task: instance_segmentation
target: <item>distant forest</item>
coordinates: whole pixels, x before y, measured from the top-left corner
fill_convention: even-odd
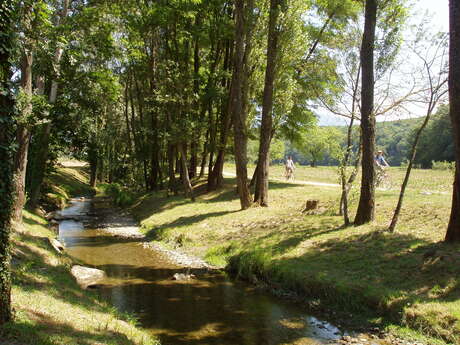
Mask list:
[[[432,161],[446,161],[450,162],[454,161],[454,153],[451,122],[449,118],[448,109],[448,105],[442,105],[432,118],[423,133],[418,148],[415,163],[418,168],[432,168]],[[383,122],[378,122],[376,128],[376,146],[378,150],[383,150],[388,163],[392,166],[401,166],[406,160],[412,144],[415,133],[424,119],[422,118],[400,120]],[[311,158],[293,145],[286,143],[286,148],[285,155],[291,155],[296,163],[302,165],[311,165]],[[329,152],[325,152],[324,157],[316,162],[317,165],[337,165],[340,161]],[[345,145],[346,126],[333,126],[325,128],[337,129],[343,135],[337,139],[343,148]],[[358,133],[359,127],[355,125],[354,134],[355,140],[353,142],[358,143]],[[355,144],[354,151],[356,152],[357,148],[357,144]]]

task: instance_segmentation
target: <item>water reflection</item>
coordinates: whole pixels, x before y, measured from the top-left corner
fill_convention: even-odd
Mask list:
[[[328,324],[323,325],[317,320],[304,314],[304,311],[291,304],[280,301],[249,286],[238,282],[232,282],[223,274],[201,270],[192,270],[198,279],[187,281],[176,281],[171,279],[174,274],[185,270],[172,263],[161,253],[146,249],[136,240],[127,240],[114,238],[99,230],[85,229],[82,223],[74,220],[65,220],[60,223],[60,238],[65,243],[68,253],[89,265],[105,270],[108,277],[102,284],[100,291],[101,296],[109,301],[121,311],[132,313],[139,317],[140,324],[160,337],[163,344],[171,345],[178,344],[229,344],[247,345],[272,344],[319,344],[338,337],[339,330]],[[68,216],[78,216],[89,212],[89,203],[85,200],[76,202],[62,214]]]

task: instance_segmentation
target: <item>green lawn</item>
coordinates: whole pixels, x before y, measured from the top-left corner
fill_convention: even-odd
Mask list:
[[[460,245],[449,246],[442,243],[450,212],[452,173],[447,171],[415,170],[408,190],[399,225],[394,234],[385,232],[398,196],[397,182],[402,180],[404,171],[393,167],[389,172],[394,186],[391,190],[377,190],[377,214],[375,222],[364,226],[343,228],[342,218],[337,215],[340,188],[336,187],[313,186],[273,181],[270,185],[270,206],[266,208],[252,208],[241,212],[232,177],[226,180],[226,188],[219,192],[205,193],[203,186],[198,187],[198,200],[193,203],[179,196],[167,198],[163,192],[142,196],[131,209],[142,222],[142,230],[154,240],[188,253],[202,257],[219,266],[226,266],[246,278],[256,276],[276,286],[300,292],[313,300],[361,314],[367,309],[372,309],[385,319],[372,319],[389,327],[394,325],[411,327],[426,335],[454,344],[460,342]],[[301,168],[297,169],[296,179],[334,183],[336,168]],[[306,215],[301,212],[307,199],[320,199],[322,212],[318,215]],[[351,192],[353,215],[359,197],[358,188]],[[271,176],[281,176],[283,167],[273,167]],[[232,166],[225,166],[225,171],[232,172]]]

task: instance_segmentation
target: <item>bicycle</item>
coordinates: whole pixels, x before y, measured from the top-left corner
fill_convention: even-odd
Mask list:
[[[391,189],[392,184],[389,176],[385,170],[385,169],[381,167],[377,167],[376,170],[375,187],[378,188],[382,189],[387,190]]]
[[[294,173],[293,169],[287,168],[285,171],[285,177],[287,181],[294,180]]]

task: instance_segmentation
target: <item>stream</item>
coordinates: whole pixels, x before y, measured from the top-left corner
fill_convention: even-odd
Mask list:
[[[121,311],[133,314],[138,318],[140,326],[159,337],[163,345],[189,344],[250,345],[300,344],[311,345],[325,344],[339,338],[343,335],[339,329],[328,323],[306,314],[304,309],[292,303],[278,299],[248,284],[230,279],[225,274],[204,268],[191,270],[196,277],[190,280],[172,280],[175,273],[187,273],[187,269],[173,262],[165,252],[144,247],[142,239],[124,238],[116,237],[104,230],[99,220],[95,221],[99,214],[114,212],[108,203],[105,207],[94,208],[92,199],[80,198],[72,200],[70,206],[60,212],[59,239],[64,245],[68,254],[85,265],[103,270],[107,273],[107,277],[97,285],[100,296]]]

